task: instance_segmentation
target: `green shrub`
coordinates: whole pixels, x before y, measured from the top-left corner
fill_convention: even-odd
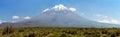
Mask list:
[[[9,34],[13,33],[14,32],[14,28],[11,26],[6,26],[3,31],[2,34],[2,35]]]
[[[34,33],[30,33],[30,34],[23,36],[26,37],[35,37],[36,35]]]

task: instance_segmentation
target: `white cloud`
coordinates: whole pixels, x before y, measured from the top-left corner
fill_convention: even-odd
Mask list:
[[[107,23],[115,24],[119,24],[119,21],[115,19],[112,19],[106,16],[100,20],[98,20],[98,22]],[[106,17],[107,17],[107,18],[106,19]]]
[[[115,19],[101,19],[103,20],[98,20],[98,22],[107,23],[115,24],[119,24],[119,21]]]
[[[73,12],[77,10],[74,8],[69,8],[61,4],[57,5],[56,5],[53,7],[52,8],[43,10],[43,12],[45,12],[49,10],[53,10],[57,11],[64,10],[68,10]]]
[[[25,17],[23,18],[25,19],[31,19],[31,17],[27,16]]]
[[[0,20],[0,24],[5,23],[3,22],[7,22],[8,21],[4,21]]]
[[[2,21],[0,21],[0,24],[2,24]]]
[[[12,19],[19,19],[21,17],[17,16],[12,16]]]
[[[106,23],[110,23],[110,21],[106,19],[102,19],[104,20],[99,20],[98,22]]]
[[[96,14],[95,16],[97,20],[97,22],[107,23],[114,24],[120,24],[119,20],[115,19],[111,17],[102,15],[100,14]]]
[[[111,22],[115,24],[119,24],[119,21],[115,19],[112,19]]]
[[[49,10],[50,9],[47,9],[43,10],[43,12],[45,12]]]
[[[67,7],[61,4],[57,5],[56,5],[51,9],[59,10],[63,10],[67,9]]]
[[[73,12],[77,10],[74,8],[69,8],[69,10]]]

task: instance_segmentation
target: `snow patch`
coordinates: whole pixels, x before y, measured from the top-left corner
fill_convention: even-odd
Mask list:
[[[28,16],[27,16],[23,18],[27,20],[30,19],[32,18]]]

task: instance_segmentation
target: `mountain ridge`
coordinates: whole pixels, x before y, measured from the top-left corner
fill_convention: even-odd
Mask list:
[[[16,23],[12,23],[17,26],[17,25],[20,26],[35,26],[48,27],[99,27],[97,28],[102,27],[107,27],[105,28],[109,27],[107,28],[116,27],[120,27],[120,25],[113,24],[101,23],[89,20],[76,14],[75,15],[76,9],[74,8],[68,8],[61,4],[59,5],[57,5],[52,8],[48,9],[46,9],[39,15],[35,17],[30,19],[31,20],[24,20]],[[9,22],[8,24],[10,24]]]

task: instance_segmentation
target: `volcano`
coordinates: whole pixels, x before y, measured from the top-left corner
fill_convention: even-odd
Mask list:
[[[105,23],[101,23],[93,21],[90,20],[80,16],[76,14],[76,9],[74,8],[68,8],[65,6],[61,4],[60,4],[58,5],[57,5],[51,8],[47,9],[46,9],[39,15],[28,20],[24,20],[16,23],[14,23],[14,25],[19,26],[34,26],[47,27],[119,27],[119,25]]]

